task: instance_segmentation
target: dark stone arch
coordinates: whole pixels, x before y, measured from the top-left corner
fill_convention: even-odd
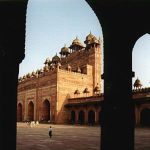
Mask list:
[[[140,0],[136,1],[132,0],[128,1],[128,0],[121,1],[117,0],[113,1],[101,0],[96,0],[94,1],[90,0],[86,0],[93,9],[101,22],[103,28],[104,46],[104,93],[104,102],[102,106],[102,110],[101,137],[101,150],[112,149],[118,150],[124,148],[122,149],[134,150],[134,122],[135,124],[134,106],[132,98],[132,77],[135,75],[132,71],[132,52],[134,45],[136,41],[140,35],[150,31],[150,23],[148,20],[150,12],[150,2],[147,0],[144,1]],[[121,96],[121,101],[119,100]]]
[[[140,120],[141,126],[149,126],[150,128],[150,108],[145,108],[141,111],[140,116]]]
[[[47,99],[43,101],[42,108],[42,113],[43,121],[49,121],[50,119],[50,103]]]
[[[17,107],[17,121],[20,122],[21,122],[23,118],[21,117],[23,117],[22,114],[23,116],[22,111],[23,111],[22,108],[22,104],[20,102]]]
[[[34,104],[31,100],[28,105],[28,119],[29,121],[33,121],[34,119]]]
[[[73,124],[75,123],[75,116],[76,118],[75,111],[73,109],[71,112],[71,120],[70,120],[72,125]]]
[[[80,124],[84,124],[85,122],[85,114],[83,110],[81,110],[80,112],[79,110],[78,119],[78,123]]]
[[[91,109],[88,113],[88,124],[90,125],[94,125],[95,123],[95,112],[92,110]]]

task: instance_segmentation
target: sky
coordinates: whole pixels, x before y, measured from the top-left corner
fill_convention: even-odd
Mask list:
[[[48,57],[52,58],[57,52],[58,56],[60,51],[65,44],[69,47],[76,36],[80,39],[83,44],[86,37],[90,32],[98,38],[100,37],[103,41],[102,29],[100,23],[97,18],[95,14],[88,4],[83,0],[60,0],[58,4],[55,0],[29,0],[27,9],[26,30],[25,53],[26,54],[25,58],[20,65],[20,69],[19,76],[23,76],[29,72],[35,71],[38,69],[43,67],[45,59]],[[133,71],[135,71],[135,78],[133,78],[133,81],[138,77],[141,81],[144,87],[146,86],[150,86],[150,65],[149,61],[148,56],[150,56],[150,35],[145,35],[139,39],[136,43],[133,50]]]
[[[133,84],[134,82],[137,78],[139,78],[144,88],[145,87],[150,87],[150,34],[146,34],[144,35],[137,40],[134,46],[132,56],[132,69],[135,73],[135,77],[133,79]]]

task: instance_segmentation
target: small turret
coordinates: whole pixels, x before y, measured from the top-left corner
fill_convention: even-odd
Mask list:
[[[57,64],[59,61],[60,63],[60,59],[57,55],[57,52],[56,54],[52,59],[52,63]]]
[[[87,36],[85,41],[84,42],[86,45],[86,49],[90,49],[92,47],[99,47],[100,45],[100,38],[98,39],[93,35],[92,35],[90,31],[90,34]]]
[[[134,83],[134,85],[133,85],[135,89],[141,89],[142,85],[140,80],[137,78]]]
[[[74,94],[75,94],[79,95],[80,93],[81,92],[77,89],[78,90],[75,90]]]
[[[60,53],[62,58],[64,55],[66,57],[70,54],[68,46],[67,48],[65,44],[63,48],[62,46]]]
[[[94,89],[94,94],[99,95],[100,93],[100,87],[98,86],[98,82],[96,86]]]
[[[90,93],[88,89],[89,88],[85,88],[83,92],[83,93],[87,94]]]
[[[92,39],[94,36],[94,34],[93,36],[90,30],[90,34],[86,36],[86,40],[83,42],[87,45],[90,44]]]
[[[47,58],[44,63],[46,67],[47,66],[48,66],[50,62],[50,58]]]
[[[72,49],[73,52],[76,51],[83,49],[85,47],[83,45],[78,38],[77,36],[76,39],[73,40],[72,45],[68,48]]]

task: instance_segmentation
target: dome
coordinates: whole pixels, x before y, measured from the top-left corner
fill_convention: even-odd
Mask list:
[[[99,44],[100,44],[100,39],[98,40],[95,36],[91,39],[90,44],[94,43]]]
[[[43,69],[42,68],[39,70],[41,74],[42,72],[43,74]]]
[[[94,37],[96,36],[92,35],[91,31],[90,34],[86,36],[86,40],[83,42],[86,44],[90,44],[90,40],[91,41],[93,37]]]
[[[31,74],[29,73],[25,76],[28,78],[32,77],[31,76]]]
[[[94,87],[94,92],[100,92],[100,87],[98,86],[98,82],[95,88]]]
[[[37,74],[33,71],[31,75],[34,76]]]
[[[134,87],[137,87],[138,88],[142,86],[141,81],[137,78],[134,83]]]
[[[85,88],[83,92],[84,93],[90,93],[88,89],[89,88]]]
[[[52,62],[54,62],[55,63],[60,61],[60,59],[57,55],[57,54],[52,58]]]
[[[19,77],[18,81],[20,82],[24,79],[22,77]]]
[[[47,58],[44,63],[45,65],[49,64],[50,60],[50,58]]]
[[[26,75],[25,76],[24,74],[23,79],[26,79]]]
[[[78,44],[77,45],[81,43],[79,39],[78,38],[77,36],[76,39],[73,40],[72,45]]]
[[[74,94],[80,94],[80,92],[77,88],[77,90],[75,90]]]
[[[49,67],[48,66],[44,66],[43,69],[43,71],[47,72],[48,70],[49,72]]]
[[[90,34],[86,36],[86,39],[87,41],[92,39],[94,36],[95,35],[92,35],[91,31]]]
[[[76,39],[74,39],[71,46],[69,47],[71,48],[76,45],[82,47],[84,47],[78,38],[77,36]]]
[[[38,69],[37,68],[36,74],[40,74],[40,70]]]
[[[69,49],[68,46],[67,48],[65,44],[64,47],[61,48],[61,50],[60,54],[69,54]]]

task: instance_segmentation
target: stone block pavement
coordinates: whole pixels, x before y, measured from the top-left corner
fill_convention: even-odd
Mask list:
[[[49,137],[48,132],[49,124],[41,124],[31,127],[25,123],[17,123],[17,150],[68,150],[100,150],[100,127],[96,126],[87,126],[67,125],[51,125],[53,129],[53,135],[51,139]],[[137,128],[135,134],[135,150],[150,150],[150,128]]]

